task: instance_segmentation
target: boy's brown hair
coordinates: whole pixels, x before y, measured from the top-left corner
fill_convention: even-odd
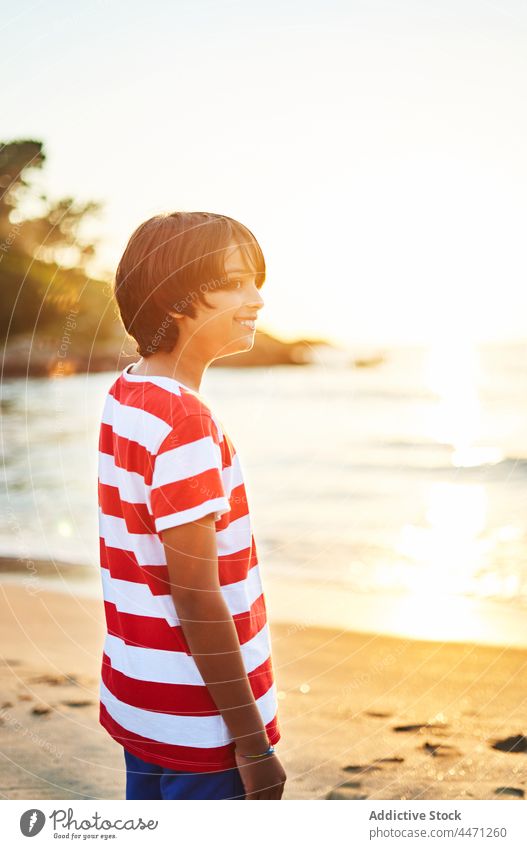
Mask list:
[[[239,222],[227,216],[204,212],[175,212],[155,216],[139,226],[132,235],[117,268],[114,293],[125,329],[137,341],[137,352],[145,358],[158,351],[171,351],[176,344],[179,332],[178,321],[171,316],[171,312],[183,313],[193,318],[197,315],[194,304],[196,297],[207,307],[212,307],[204,295],[227,283],[224,263],[225,253],[232,244],[239,247],[246,264],[245,274],[256,275],[258,289],[264,284],[266,271],[265,262],[260,246],[251,231]]]

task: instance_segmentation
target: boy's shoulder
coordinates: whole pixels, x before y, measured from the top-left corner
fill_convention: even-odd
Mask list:
[[[161,377],[131,381],[121,374],[111,387],[109,393],[117,404],[117,408],[113,405],[110,409],[112,418],[118,409],[127,408],[129,410],[120,423],[119,427],[128,438],[137,440],[142,444],[148,443],[149,450],[155,454],[173,443],[177,445],[211,436],[218,445],[222,444],[226,435],[222,424],[203,396],[172,379]],[[131,408],[138,414],[131,417]]]
[[[175,391],[168,393],[164,396],[165,409],[168,408],[171,423],[175,424],[179,421],[191,416],[198,416],[214,418],[214,414],[204,398],[184,387],[180,387],[179,391]]]
[[[137,399],[144,410],[162,420],[171,427],[175,427],[190,417],[198,416],[202,418],[211,419],[217,425],[218,421],[216,416],[204,397],[175,380],[170,378],[156,377],[143,381],[130,384],[122,374],[116,384],[121,383],[126,393],[130,386],[137,390]]]

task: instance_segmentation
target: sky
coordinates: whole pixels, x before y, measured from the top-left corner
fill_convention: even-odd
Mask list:
[[[436,344],[444,340],[483,342],[527,339],[526,231],[527,219],[527,5],[521,0],[315,0],[230,0],[55,2],[21,1],[3,5],[0,19],[2,80],[1,141],[34,137],[44,142],[48,160],[39,182],[50,195],[100,200],[105,208],[97,224],[100,267],[112,273],[134,227],[155,213],[179,209],[215,211],[238,218],[252,230],[263,248],[268,267],[259,326],[284,338],[321,337],[342,345]]]

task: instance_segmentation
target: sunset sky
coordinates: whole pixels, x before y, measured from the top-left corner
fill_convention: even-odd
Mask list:
[[[105,211],[99,223],[101,267],[112,271],[133,228],[159,210],[192,209],[222,212],[245,222],[260,240],[268,263],[261,326],[288,339],[300,334],[326,337],[343,344],[436,343],[447,338],[487,341],[527,338],[527,152],[526,69],[527,6],[519,0],[374,0],[267,2],[196,0],[189,2],[40,2],[21,0],[2,11],[2,141],[28,137],[44,140],[48,159],[41,181],[50,194],[102,200]]]

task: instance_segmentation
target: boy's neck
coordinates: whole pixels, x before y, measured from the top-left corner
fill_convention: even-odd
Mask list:
[[[130,374],[135,374],[150,377],[167,377],[178,381],[198,393],[200,392],[200,384],[205,368],[196,362],[192,363],[192,368],[182,361],[181,357],[176,358],[159,354],[154,354],[149,357],[142,357],[130,370]]]

